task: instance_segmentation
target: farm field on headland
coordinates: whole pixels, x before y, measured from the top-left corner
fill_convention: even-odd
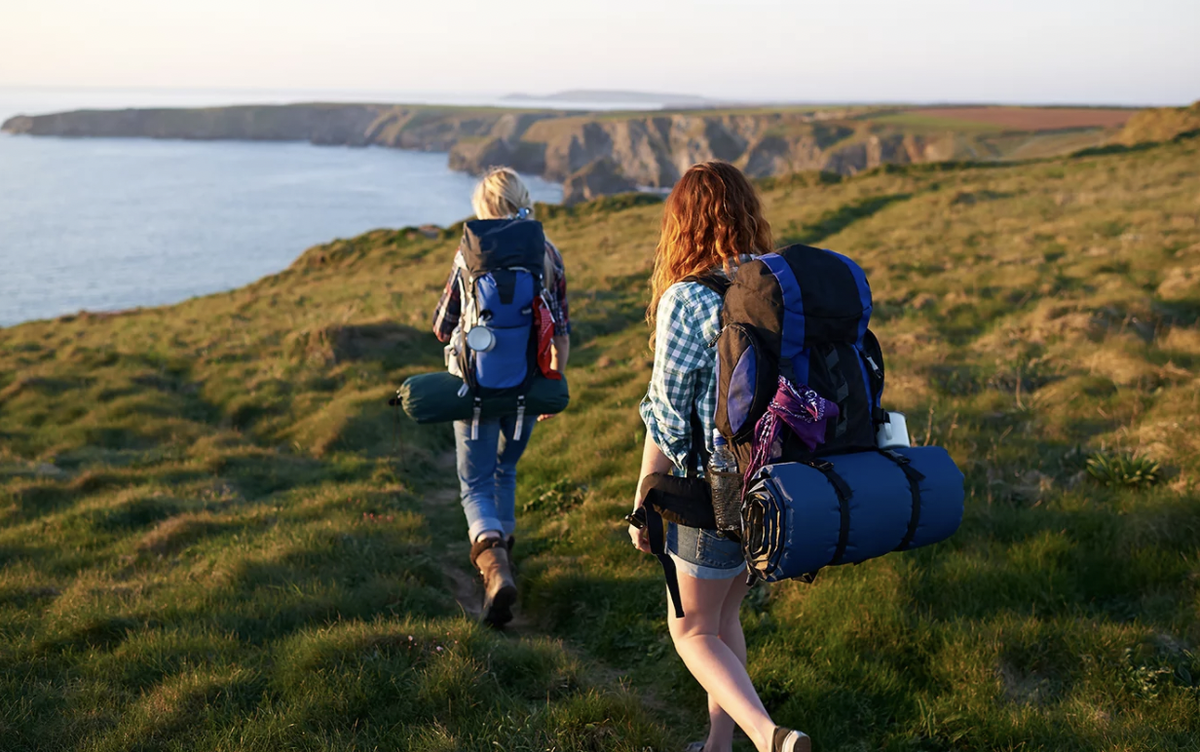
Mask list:
[[[1130,109],[1023,107],[988,106],[984,107],[939,107],[923,108],[908,112],[931,118],[943,118],[956,121],[971,121],[1019,131],[1040,131],[1066,129],[1108,128],[1118,128],[1124,125],[1136,111]]]

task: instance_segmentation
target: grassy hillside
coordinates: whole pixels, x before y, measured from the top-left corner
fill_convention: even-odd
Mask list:
[[[1200,130],[1200,100],[1188,107],[1146,109],[1133,116],[1117,136],[1115,141],[1122,144],[1131,145],[1147,142],[1169,140],[1182,133]]]
[[[495,635],[465,619],[453,595],[467,587],[465,528],[453,489],[448,427],[415,427],[383,404],[406,375],[440,367],[440,350],[426,326],[458,235],[382,230],[308,250],[289,270],[242,289],[160,309],[59,319],[0,330],[0,749],[23,750],[672,750],[703,735],[703,695],[672,654],[659,569],[629,546],[620,517],[629,507],[642,431],[635,409],[650,374],[642,307],[661,205],[629,196],[541,213],[569,266],[576,334],[570,412],[537,427],[519,481],[521,615],[513,630]],[[818,243],[855,256],[869,271],[877,301],[876,327],[888,356],[888,405],[908,412],[916,442],[947,445],[968,476],[964,527],[947,544],[823,573],[816,583],[756,588],[745,610],[752,673],[777,720],[810,731],[820,750],[1188,750],[1200,734],[1200,140],[1186,139],[1160,146],[1015,165],[888,167],[852,179],[806,174],[762,184],[778,241]]]

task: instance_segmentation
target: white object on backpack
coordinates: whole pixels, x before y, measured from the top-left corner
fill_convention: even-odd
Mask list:
[[[466,337],[467,345],[473,350],[477,352],[486,352],[490,351],[495,347],[496,339],[493,331],[485,326],[475,326],[468,331]]]
[[[888,411],[888,421],[879,426],[876,438],[878,449],[888,449],[902,447],[910,447],[911,445],[906,423],[906,416],[902,413]]]

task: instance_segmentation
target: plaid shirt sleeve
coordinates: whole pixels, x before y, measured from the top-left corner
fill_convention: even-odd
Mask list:
[[[694,406],[706,431],[706,444],[710,443],[716,403],[715,374],[716,352],[708,346],[719,330],[721,301],[717,294],[698,284],[676,284],[665,292],[658,305],[654,367],[648,391],[640,406],[640,413],[651,439],[680,472],[686,471],[687,457],[691,448],[691,417]]]
[[[569,307],[567,293],[567,282],[564,263],[561,255],[557,248],[548,240],[546,244],[551,259],[555,267],[554,271],[555,283],[550,295],[553,315],[555,319],[555,336],[561,336],[570,335]]]
[[[434,314],[433,321],[433,330],[439,341],[444,343],[449,342],[455,329],[458,325],[461,312],[461,305],[459,280],[461,272],[460,253],[456,253],[454,264],[452,270]]]

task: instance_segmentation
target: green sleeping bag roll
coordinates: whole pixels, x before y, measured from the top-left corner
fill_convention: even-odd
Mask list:
[[[473,416],[473,400],[471,396],[458,396],[463,384],[461,379],[445,371],[412,376],[403,383],[397,395],[406,414],[419,424],[470,420]],[[526,394],[526,416],[555,414],[564,410],[569,402],[569,392],[566,379],[552,380],[540,376],[535,378]],[[509,395],[486,397],[482,400],[481,417],[485,419],[515,415],[518,410],[516,393]]]

